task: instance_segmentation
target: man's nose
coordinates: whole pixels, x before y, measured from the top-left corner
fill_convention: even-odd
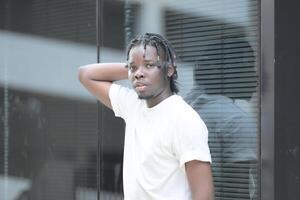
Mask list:
[[[138,67],[138,68],[135,73],[135,78],[137,79],[144,78],[144,70],[142,66]]]

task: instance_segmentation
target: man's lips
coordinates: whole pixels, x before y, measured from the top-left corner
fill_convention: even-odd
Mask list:
[[[146,86],[148,84],[141,82],[136,82],[132,85],[135,87],[139,87]]]
[[[134,87],[136,90],[142,92],[140,91],[144,91],[147,86],[145,83],[138,82],[134,84]]]

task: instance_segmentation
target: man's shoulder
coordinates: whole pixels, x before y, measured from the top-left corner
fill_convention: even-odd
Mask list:
[[[174,103],[173,111],[172,113],[174,117],[178,118],[179,120],[183,121],[190,120],[188,121],[194,120],[199,121],[197,120],[202,120],[198,113],[192,107],[192,106],[187,103],[181,96],[177,95],[175,105]]]
[[[128,117],[133,115],[134,111],[135,111],[141,106],[141,102],[134,91],[133,90],[129,88],[119,84],[113,83],[110,88],[109,95],[113,110],[115,113],[115,115],[121,117],[125,119],[126,117],[128,120]]]

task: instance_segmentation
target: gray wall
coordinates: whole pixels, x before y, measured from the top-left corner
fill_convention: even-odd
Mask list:
[[[284,1],[276,0],[275,3],[275,195],[276,199],[280,199],[293,200],[300,199],[300,136],[299,132],[300,94],[299,95],[300,87],[300,69],[299,65],[300,41],[300,11],[300,2],[295,0],[289,1]]]

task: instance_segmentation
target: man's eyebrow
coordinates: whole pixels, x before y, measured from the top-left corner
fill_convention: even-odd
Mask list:
[[[146,60],[145,58],[144,62],[157,62],[154,60]]]

